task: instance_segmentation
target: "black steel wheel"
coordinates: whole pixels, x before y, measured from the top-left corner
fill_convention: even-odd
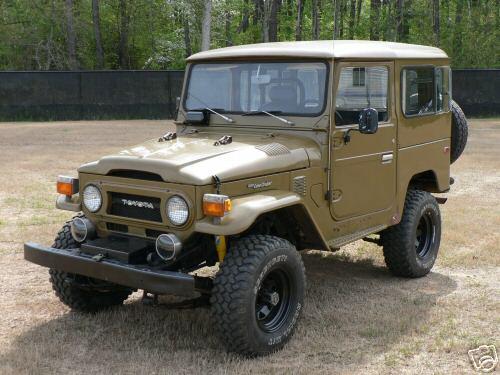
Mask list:
[[[392,273],[398,276],[409,277],[420,277],[425,275],[430,272],[436,260],[440,244],[441,228],[441,220],[439,207],[435,198],[427,192],[416,190],[408,190],[402,217],[400,223],[381,232],[381,239],[383,247],[385,260],[386,264]]]
[[[256,319],[259,326],[264,332],[272,333],[280,329],[287,318],[291,311],[291,296],[294,292],[291,287],[290,277],[287,272],[278,269],[271,272],[264,279],[257,293],[255,304],[255,309]]]
[[[305,271],[300,255],[292,244],[284,239],[267,235],[251,235],[232,243],[215,279],[210,302],[215,323],[228,350],[249,356],[265,355],[282,348],[291,337],[293,333],[304,302],[305,284]]]
[[[420,219],[416,230],[415,243],[415,249],[418,257],[422,259],[426,257],[432,249],[433,240],[435,236],[435,227],[432,221],[430,212],[426,212]]]

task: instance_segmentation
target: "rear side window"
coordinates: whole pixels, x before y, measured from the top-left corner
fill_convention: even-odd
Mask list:
[[[450,89],[450,71],[449,67],[439,67],[428,66],[424,67],[415,67],[402,69],[402,77],[403,111],[406,116],[417,116],[449,111],[449,102],[451,98]]]

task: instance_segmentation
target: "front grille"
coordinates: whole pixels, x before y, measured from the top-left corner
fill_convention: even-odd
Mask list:
[[[162,222],[161,211],[161,202],[160,198],[142,196],[119,193],[110,193],[111,203],[109,211],[110,214],[118,216],[143,220],[158,222]]]

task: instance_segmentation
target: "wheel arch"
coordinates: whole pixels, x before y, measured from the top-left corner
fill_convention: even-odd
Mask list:
[[[401,189],[399,193],[398,204],[400,208],[400,212],[402,212],[404,208],[404,204],[407,194],[410,189],[416,189],[432,193],[441,193],[449,190],[449,173],[445,173],[442,171],[437,171],[434,169],[425,169],[427,170],[415,171],[407,175],[407,178],[401,182]]]
[[[295,245],[298,250],[311,249],[320,249],[327,250],[328,248],[322,236],[320,231],[309,212],[304,204],[295,204],[264,213],[258,216],[254,223],[247,231],[249,233],[254,233],[274,235],[286,239]],[[266,223],[279,223],[271,228],[266,227]]]
[[[272,190],[232,199],[233,210],[217,224],[212,217],[206,217],[196,222],[195,227],[196,232],[218,235],[223,235],[227,236],[247,234],[252,232],[256,233],[258,224],[269,218],[276,218],[280,220],[292,221],[304,235],[302,240],[299,244],[298,249],[313,248],[328,249],[326,242],[318,226],[301,198],[298,194],[288,191]]]
[[[439,192],[439,185],[437,176],[434,170],[429,169],[425,171],[420,172],[413,175],[408,183],[408,188],[406,189],[412,188],[421,190],[429,192]]]

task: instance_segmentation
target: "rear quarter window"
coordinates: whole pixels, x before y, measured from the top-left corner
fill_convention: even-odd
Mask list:
[[[449,67],[421,66],[423,67],[407,67],[402,70],[402,110],[406,117],[419,116],[449,111],[449,101],[451,100],[450,83],[450,71]]]

